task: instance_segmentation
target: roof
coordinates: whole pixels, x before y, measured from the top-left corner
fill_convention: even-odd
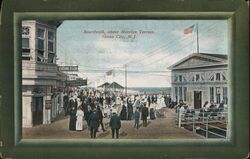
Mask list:
[[[63,22],[62,20],[57,20],[59,21],[55,20],[37,20],[37,22],[44,23],[51,26],[58,28]]]
[[[109,86],[111,84],[107,82],[106,82],[104,83],[99,86],[98,87],[98,88],[103,87],[105,88]]]
[[[224,54],[214,54],[204,53],[200,53],[200,54],[213,57],[219,58],[227,60],[228,58],[228,56]]]
[[[202,67],[207,66],[205,67],[220,65],[227,65],[227,55],[223,54],[219,54],[201,53],[193,53],[189,55],[178,61],[172,65],[167,68],[171,70],[178,69],[185,69],[189,68]],[[199,59],[200,61],[199,63],[196,63],[191,60],[193,59]],[[197,60],[195,61],[197,62]]]
[[[111,83],[107,88],[114,89],[124,89],[124,87],[119,84],[115,82]]]

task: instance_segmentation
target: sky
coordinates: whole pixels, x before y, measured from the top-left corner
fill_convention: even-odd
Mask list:
[[[192,53],[197,53],[197,27],[198,25],[199,52],[202,53],[228,54],[227,29],[227,20],[78,20],[80,21],[65,20],[57,30],[57,63],[60,65],[79,65],[79,76],[88,79],[88,83],[92,86],[98,86],[105,82],[110,82],[115,81],[125,86],[125,64],[127,67],[127,83],[128,87],[167,87],[171,86],[171,72],[167,68],[171,65]],[[184,34],[184,29],[194,26],[192,32],[188,34]],[[107,75],[108,71],[112,72],[111,75]]]

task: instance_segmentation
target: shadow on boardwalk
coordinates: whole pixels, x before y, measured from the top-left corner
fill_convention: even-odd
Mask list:
[[[203,139],[203,137],[188,131],[182,128],[178,128],[175,124],[174,120],[175,116],[174,110],[166,108],[162,108],[160,111],[165,113],[165,118],[157,118],[153,120],[148,120],[148,127],[142,127],[142,120],[140,120],[140,125],[139,129],[134,128],[134,120],[128,121],[122,121],[122,126],[120,130],[120,138],[123,139]],[[23,138],[32,138],[36,139],[40,138],[51,139],[59,139],[80,138],[78,139],[90,138],[90,133],[87,127],[87,123],[84,121],[84,131],[69,131],[68,128],[69,121],[69,117],[61,117],[60,120],[55,120],[52,124],[46,125],[41,125],[30,128],[23,128]],[[111,131],[108,124],[109,120],[105,118],[104,123],[106,130],[104,133],[101,128],[97,134],[97,138],[107,139],[111,139]]]

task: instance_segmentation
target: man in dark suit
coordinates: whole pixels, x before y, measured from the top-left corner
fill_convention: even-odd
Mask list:
[[[103,114],[100,108],[100,106],[97,106],[97,114],[99,118],[99,122],[104,133],[105,130],[103,122]]]
[[[148,113],[148,109],[145,104],[144,107],[142,109],[142,114],[143,126],[146,127],[147,127],[147,121]]]
[[[110,120],[110,125],[109,125],[112,131],[112,137],[113,139],[116,133],[116,138],[119,138],[119,130],[121,127],[121,121],[119,116],[118,116],[116,111],[113,111],[113,114]]]
[[[92,113],[90,115],[89,120],[89,124],[91,136],[91,138],[96,138],[96,133],[98,129],[99,125],[99,119],[96,109],[94,109]]]

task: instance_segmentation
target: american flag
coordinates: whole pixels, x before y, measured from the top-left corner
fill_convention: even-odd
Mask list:
[[[184,30],[184,34],[187,34],[192,33],[195,25],[193,25],[189,27],[185,29]]]

